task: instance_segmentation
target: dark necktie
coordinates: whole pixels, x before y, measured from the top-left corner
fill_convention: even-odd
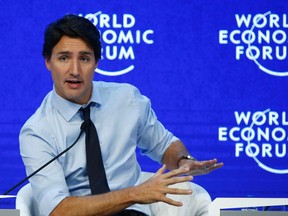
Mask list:
[[[95,126],[91,120],[90,117],[90,105],[92,104],[90,104],[84,108],[81,108],[84,117],[84,121],[81,126],[81,127],[85,132],[86,136],[85,138],[86,146],[87,168],[89,182],[92,194],[100,194],[105,193],[110,191],[109,187],[107,182],[106,175],[103,164],[102,156],[100,146],[99,140]]]

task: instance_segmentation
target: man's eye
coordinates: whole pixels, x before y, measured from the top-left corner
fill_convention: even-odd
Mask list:
[[[63,62],[68,60],[68,56],[61,56],[60,55],[59,60]]]
[[[80,60],[84,62],[89,62],[90,60],[90,58],[88,57],[81,57]]]

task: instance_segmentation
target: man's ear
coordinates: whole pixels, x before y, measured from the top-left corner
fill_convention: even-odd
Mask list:
[[[98,62],[97,60],[95,64],[94,71],[95,71],[98,66]]]
[[[50,71],[51,71],[51,67],[50,60],[51,59],[45,58],[45,62],[46,68]]]

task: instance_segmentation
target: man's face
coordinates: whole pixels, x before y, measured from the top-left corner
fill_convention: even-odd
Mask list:
[[[92,82],[97,63],[94,56],[94,51],[88,47],[82,39],[63,36],[53,49],[50,59],[46,59],[46,65],[47,69],[51,71],[52,76],[57,94],[66,99],[75,103],[80,104],[86,104],[91,97],[92,87]]]

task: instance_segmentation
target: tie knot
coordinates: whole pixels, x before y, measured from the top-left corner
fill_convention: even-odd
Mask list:
[[[89,129],[91,122],[92,124],[90,117],[90,105],[92,104],[87,105],[84,109],[83,107],[79,110],[82,111],[83,115],[83,120],[84,120],[81,126],[81,130],[87,131],[85,130]]]
[[[90,105],[92,104],[87,105],[85,108],[83,108],[79,109],[81,110],[83,114],[83,118],[85,122],[90,120]]]

